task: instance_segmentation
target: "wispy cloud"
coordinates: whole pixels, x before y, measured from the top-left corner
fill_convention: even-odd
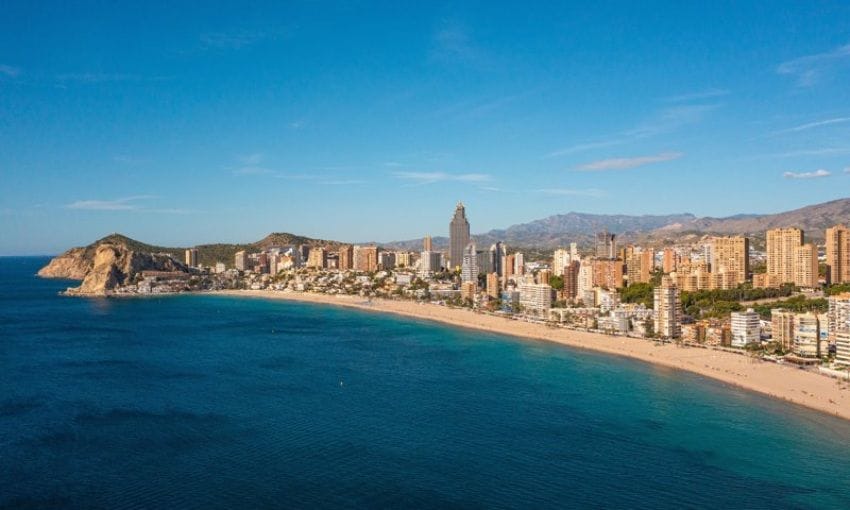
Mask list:
[[[783,177],[787,179],[811,179],[827,177],[831,175],[831,173],[824,169],[819,169],[815,171],[805,172],[784,172]]]
[[[4,64],[0,64],[0,75],[4,75],[8,77],[15,78],[21,74],[21,69],[16,67]]]
[[[605,195],[604,191],[594,188],[584,189],[562,188],[545,188],[534,190],[535,192],[555,196],[574,196],[597,197],[601,197]]]
[[[393,172],[391,175],[396,178],[409,181],[419,185],[430,184],[449,181],[477,183],[490,181],[492,178],[490,175],[481,173],[472,173],[454,174],[442,172],[406,172]]]
[[[71,203],[65,206],[67,209],[84,210],[111,211],[116,211],[139,210],[142,206],[139,202],[153,199],[157,197],[150,195],[140,195],[108,200],[79,200]]]
[[[670,103],[678,103],[695,101],[720,97],[729,95],[731,93],[729,90],[712,88],[706,90],[678,95],[664,97],[660,100]]]
[[[597,171],[622,170],[635,168],[651,164],[675,160],[680,158],[685,154],[678,152],[667,152],[649,156],[644,156],[624,158],[614,158],[601,160],[581,165],[578,169],[582,171]]]
[[[546,155],[547,158],[562,156],[577,153],[584,152],[590,150],[618,145],[626,142],[626,138],[619,138],[621,139],[616,139],[582,143],[566,147],[552,152]]]
[[[850,167],[846,167],[848,168],[845,168],[843,172],[849,174],[850,174]]]
[[[842,154],[850,154],[850,147],[824,147],[826,148],[804,149],[769,154],[748,159],[774,158],[788,158],[810,156],[826,156]]]
[[[630,129],[616,134],[608,138],[588,141],[565,147],[546,154],[543,158],[550,158],[584,152],[590,150],[621,145],[673,132],[688,126],[699,123],[712,111],[719,108],[720,104],[680,104],[661,109],[652,116]]]
[[[633,129],[626,132],[626,136],[637,139],[641,139],[671,132],[686,126],[700,122],[705,118],[706,114],[718,108],[718,104],[693,104],[691,105],[679,105],[664,109],[652,118],[642,123]]]
[[[795,133],[809,130],[825,126],[850,122],[850,117],[836,117],[838,118],[833,118],[816,121],[803,124],[789,128],[776,131],[770,134],[769,136],[776,136],[784,134]]]
[[[847,65],[850,61],[850,43],[830,51],[804,56],[781,63],[777,68],[777,73],[784,75],[795,77],[797,85],[801,87],[809,87],[818,83],[826,72],[837,65]]]

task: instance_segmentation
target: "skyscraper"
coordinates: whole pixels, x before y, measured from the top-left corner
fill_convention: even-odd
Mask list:
[[[662,267],[662,271],[666,274],[677,270],[678,262],[678,255],[674,249],[669,247],[663,249]]]
[[[246,270],[248,263],[248,258],[245,250],[236,252],[235,257],[235,263],[234,265],[236,269],[242,271]]]
[[[553,262],[552,269],[554,275],[559,276],[563,275],[565,267],[571,262],[571,253],[566,249],[561,248],[555,250],[553,254]]]
[[[327,263],[327,252],[324,248],[318,247],[312,247],[309,252],[307,266],[313,268],[322,269],[326,267]]]
[[[850,283],[850,231],[845,225],[837,225],[826,230],[825,242],[826,246],[827,284],[833,284]]]
[[[653,314],[655,334],[660,337],[668,339],[679,338],[681,335],[681,317],[679,291],[675,283],[668,275],[664,275],[661,281],[661,285],[654,289],[654,307]]]
[[[427,251],[428,252],[433,251],[432,241],[432,237],[430,235],[426,235],[423,240],[423,251]]]
[[[342,271],[350,270],[354,268],[353,259],[353,245],[344,245],[339,248],[339,252],[338,269]]]
[[[524,255],[520,252],[516,252],[514,255],[514,266],[513,273],[516,275],[521,276],[525,274],[525,270]]]
[[[616,248],[615,235],[610,233],[606,229],[605,231],[597,233],[596,238],[596,257],[600,259],[615,259],[617,255]]]
[[[378,266],[378,248],[375,246],[355,246],[353,252],[353,262],[355,271],[368,272],[373,272],[377,270]]]
[[[767,266],[766,272],[768,276],[776,279],[780,284],[785,283],[794,283],[795,279],[794,269],[796,256],[795,252],[802,244],[804,239],[802,230],[795,228],[778,228],[767,231],[766,236]]]
[[[188,267],[196,267],[198,264],[198,251],[196,248],[193,248],[185,250],[185,262]]]
[[[477,284],[479,271],[478,260],[476,246],[474,242],[470,242],[464,250],[463,252],[461,278],[463,282],[476,282]]]
[[[470,227],[465,214],[465,209],[463,203],[458,201],[454,215],[450,223],[450,249],[449,253],[450,261],[450,267],[455,268],[460,267],[462,263],[464,250],[470,241]]]
[[[711,239],[710,259],[708,261],[711,265],[711,272],[715,274],[718,273],[732,273],[735,286],[746,281],[749,273],[749,238],[741,236],[732,236],[730,237],[715,237]]]
[[[506,246],[501,242],[499,241],[492,245],[490,249],[492,256],[493,266],[492,271],[496,273],[501,277],[505,275],[505,270],[504,265],[506,254]]]

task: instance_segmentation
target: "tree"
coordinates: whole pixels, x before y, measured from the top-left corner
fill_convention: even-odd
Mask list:
[[[562,291],[564,287],[564,280],[562,276],[554,276],[554,275],[549,278],[549,284],[554,290]]]

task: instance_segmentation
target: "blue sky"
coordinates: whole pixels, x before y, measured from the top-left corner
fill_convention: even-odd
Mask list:
[[[474,233],[570,211],[632,214],[685,212],[717,216],[748,212],[775,212],[850,195],[850,2],[533,2],[318,2],[261,2],[127,5],[4,1],[0,7],[0,254],[54,253],[116,231],[153,243],[174,245],[253,241],[274,230],[348,241],[384,241],[445,234],[456,200],[465,201]]]

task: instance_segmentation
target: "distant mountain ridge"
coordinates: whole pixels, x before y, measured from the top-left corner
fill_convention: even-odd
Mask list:
[[[724,218],[698,217],[690,213],[663,215],[609,215],[572,212],[550,216],[545,218],[473,235],[474,240],[483,247],[502,240],[510,246],[542,248],[553,248],[575,242],[585,246],[592,244],[595,233],[605,230],[618,235],[623,242],[672,242],[706,234],[745,235],[761,239],[767,229],[782,227],[797,227],[803,229],[808,240],[823,241],[825,229],[839,223],[850,224],[850,198],[844,198],[775,214],[738,214]],[[406,249],[420,250],[422,245],[421,238],[383,244]],[[436,248],[445,248],[449,242],[447,237],[434,237],[433,241]]]

